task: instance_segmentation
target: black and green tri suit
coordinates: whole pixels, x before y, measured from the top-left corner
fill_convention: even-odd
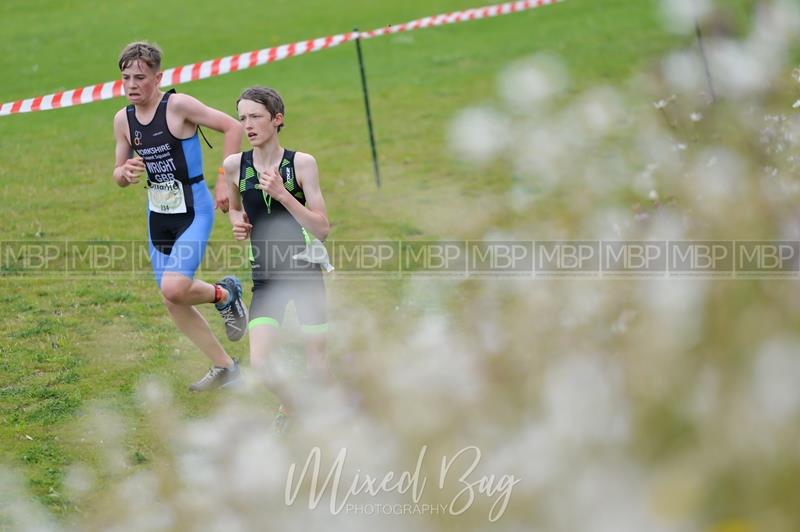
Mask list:
[[[239,174],[239,186],[243,207],[252,226],[251,237],[251,260],[253,283],[253,296],[251,304],[249,329],[262,324],[278,326],[282,323],[288,302],[294,301],[297,317],[304,331],[310,333],[327,331],[327,314],[325,288],[320,265],[291,258],[305,249],[309,237],[305,230],[284,206],[258,187],[258,172],[253,165],[253,150],[242,153]],[[294,162],[295,152],[285,149],[279,169],[285,187],[301,204],[305,205],[304,193],[297,180]]]

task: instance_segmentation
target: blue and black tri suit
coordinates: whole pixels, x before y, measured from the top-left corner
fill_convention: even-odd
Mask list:
[[[188,139],[179,139],[173,136],[167,125],[167,106],[174,89],[164,94],[151,122],[143,125],[138,121],[133,104],[127,107],[127,117],[132,148],[143,158],[147,172],[149,245],[150,257],[156,281],[160,287],[164,272],[177,272],[191,279],[200,265],[213,224],[214,212],[214,202],[204,181],[201,148],[197,131]]]
[[[258,173],[253,164],[253,150],[242,153],[239,175],[239,186],[243,207],[252,226],[251,235],[251,260],[253,280],[253,296],[250,309],[250,329],[259,325],[280,326],[289,301],[294,301],[297,317],[305,333],[321,333],[327,331],[327,317],[325,287],[320,265],[292,258],[304,250],[310,238],[305,230],[285,207],[258,187]],[[294,163],[295,151],[284,150],[279,170],[284,186],[301,204],[305,205],[304,192],[297,180]]]

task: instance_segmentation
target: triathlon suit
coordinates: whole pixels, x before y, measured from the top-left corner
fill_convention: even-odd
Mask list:
[[[127,116],[132,149],[143,158],[147,173],[149,246],[150,258],[156,281],[160,287],[164,272],[177,272],[191,279],[200,265],[213,224],[214,212],[214,203],[204,181],[201,148],[197,131],[189,139],[179,139],[173,136],[167,125],[167,104],[175,89],[165,93],[150,123],[142,124],[137,120],[134,105],[127,105]]]
[[[253,150],[242,153],[239,175],[239,186],[243,207],[252,226],[250,255],[253,280],[253,297],[251,302],[249,328],[264,324],[279,327],[289,301],[294,301],[297,317],[305,333],[319,333],[327,331],[327,316],[325,288],[320,265],[292,258],[304,250],[310,238],[305,230],[282,204],[258,188],[258,173],[253,164]],[[285,149],[279,170],[285,188],[301,203],[305,205],[304,192],[297,181],[294,163],[295,152]]]

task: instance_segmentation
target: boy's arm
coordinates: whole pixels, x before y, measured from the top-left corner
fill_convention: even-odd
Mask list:
[[[114,118],[115,154],[115,165],[113,173],[113,177],[116,183],[121,187],[125,187],[137,183],[141,174],[145,169],[143,161],[139,157],[129,158],[132,149],[126,134],[127,125],[125,108],[116,114]]]
[[[223,164],[224,173],[223,177],[228,188],[230,200],[230,208],[228,212],[229,219],[233,227],[233,234],[235,239],[240,240],[245,240],[249,237],[252,226],[243,210],[239,189],[239,169],[241,158],[241,153],[227,156]]]

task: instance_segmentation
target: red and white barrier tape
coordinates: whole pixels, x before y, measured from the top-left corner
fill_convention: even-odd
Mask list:
[[[161,82],[162,87],[170,86],[247,69],[287,58],[334,47],[358,37],[365,39],[391,34],[509,14],[558,3],[564,0],[523,0],[427,17],[400,24],[360,33],[353,32],[292,43],[172,68],[165,70]],[[124,95],[121,79],[42,96],[0,104],[0,116],[21,113],[48,110],[90,103],[113,98]]]

